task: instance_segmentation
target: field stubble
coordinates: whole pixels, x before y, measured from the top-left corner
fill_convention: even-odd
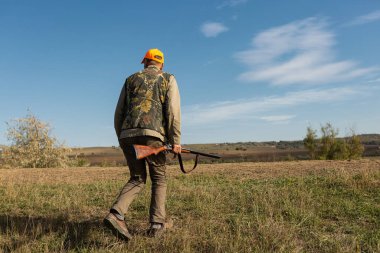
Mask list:
[[[47,169],[22,169],[0,170],[0,252],[155,252],[380,252],[380,160],[360,160],[356,161],[312,161],[200,165],[195,172],[184,176],[176,166],[168,166],[169,187],[167,207],[169,214],[175,220],[175,228],[159,239],[147,238],[142,234],[147,225],[149,197],[148,187],[132,205],[127,216],[127,224],[135,236],[133,240],[127,243],[117,240],[102,226],[101,222],[119,191],[128,178],[127,167]]]

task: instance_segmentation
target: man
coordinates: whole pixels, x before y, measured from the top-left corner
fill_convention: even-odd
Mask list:
[[[172,145],[175,153],[181,153],[180,136],[180,97],[176,80],[173,75],[162,71],[164,63],[164,55],[159,49],[149,49],[143,59],[144,69],[128,77],[122,89],[115,112],[114,123],[115,130],[128,165],[130,173],[130,179],[122,189],[117,199],[111,208],[110,212],[104,220],[105,225],[111,229],[117,236],[127,240],[132,238],[124,221],[124,216],[127,212],[129,206],[145,185],[147,176],[146,166],[147,162],[152,183],[150,210],[150,226],[147,232],[148,236],[158,236],[167,228],[165,207],[166,197],[166,158],[164,153],[153,155],[141,160],[136,160],[133,144],[138,144],[158,147],[168,143]]]

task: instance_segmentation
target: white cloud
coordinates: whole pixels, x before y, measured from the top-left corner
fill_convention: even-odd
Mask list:
[[[291,119],[295,118],[295,115],[272,115],[270,116],[264,116],[260,117],[260,119],[270,122],[287,122]]]
[[[242,80],[252,82],[265,81],[275,85],[304,84],[322,84],[352,79],[357,77],[364,76],[379,69],[377,68],[360,68],[357,63],[351,60],[337,61],[334,52],[333,47],[336,43],[334,33],[328,29],[326,19],[309,18],[304,20],[293,22],[288,24],[263,31],[254,37],[252,43],[252,48],[235,54],[237,60],[247,65],[251,69],[238,76]]]
[[[376,78],[376,79],[369,80],[368,83],[380,83],[380,78]]]
[[[216,37],[221,33],[228,31],[229,29],[221,23],[217,22],[207,22],[203,24],[202,25],[200,29],[202,33],[203,33],[205,37]]]
[[[380,20],[380,10],[377,10],[362,16],[360,16],[354,19],[352,22],[348,23],[348,25],[360,25],[369,23],[374,22],[378,20]]]
[[[270,112],[276,109],[282,109],[287,107],[298,106],[315,103],[323,103],[341,100],[350,98],[359,93],[359,90],[348,87],[342,88],[334,88],[321,90],[313,89],[288,93],[282,96],[274,96],[241,100],[227,101],[204,105],[200,105],[184,108],[183,116],[185,125],[192,125],[216,123],[229,120],[238,120],[250,118],[261,118],[255,114],[266,112]],[[261,119],[265,120],[262,116]],[[270,118],[266,118],[268,121]]]
[[[227,7],[234,7],[238,5],[243,4],[249,1],[247,0],[227,0],[225,1],[218,6],[217,5],[217,9],[221,9]]]

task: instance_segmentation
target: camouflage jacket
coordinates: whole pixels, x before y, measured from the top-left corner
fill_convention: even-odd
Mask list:
[[[163,72],[156,67],[151,65],[145,69],[132,75],[127,78],[121,92],[115,112],[114,123],[116,133],[119,139],[138,136],[151,136],[159,138],[164,142],[168,142],[172,144],[180,144],[180,98],[177,83],[173,75]]]

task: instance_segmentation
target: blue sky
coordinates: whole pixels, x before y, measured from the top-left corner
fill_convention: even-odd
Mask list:
[[[351,127],[358,133],[380,133],[380,62],[380,2],[375,0],[317,1],[313,0],[265,1],[252,0],[174,1],[76,1],[41,1],[0,0],[0,143],[6,144],[6,122],[26,115],[29,108],[37,117],[53,126],[52,134],[70,146],[116,146],[117,141],[113,128],[113,114],[119,93],[126,77],[141,68],[140,62],[147,49],[157,47],[165,53],[165,70],[176,75],[181,94],[183,122],[182,135],[183,143],[201,143],[278,140],[298,140],[304,137],[308,125],[317,128],[329,121],[345,136]]]

